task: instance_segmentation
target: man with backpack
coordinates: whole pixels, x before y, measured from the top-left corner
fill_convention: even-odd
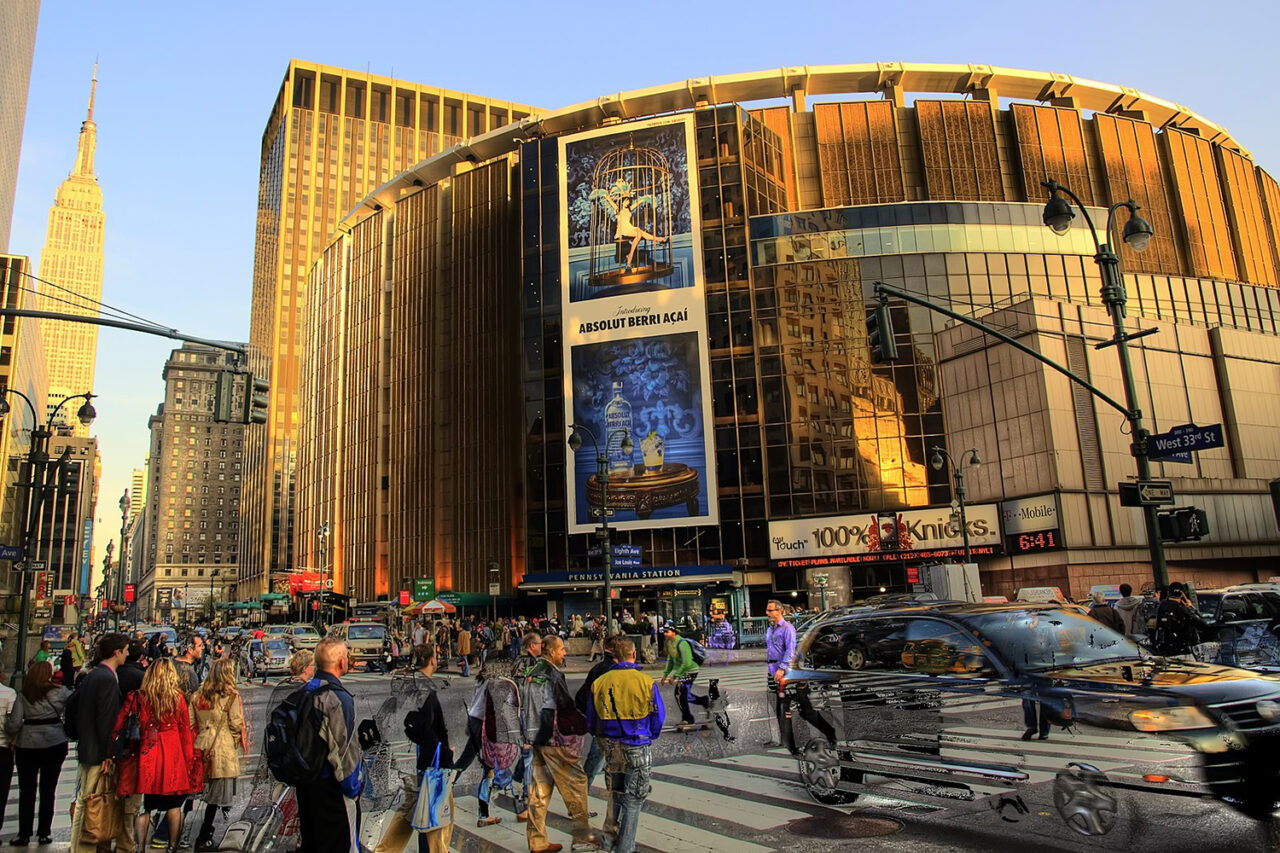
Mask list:
[[[326,637],[315,648],[316,675],[273,710],[264,737],[264,751],[274,778],[296,788],[302,853],[351,853],[358,850],[356,815],[356,800],[364,786],[362,755],[355,733],[355,708],[353,698],[340,681],[349,669],[348,650],[343,641]]]
[[[697,696],[692,693],[692,685],[699,673],[700,666],[706,659],[706,649],[692,639],[679,636],[675,625],[668,621],[663,626],[663,633],[666,643],[667,663],[660,683],[671,683],[675,685],[674,696],[681,710],[681,727],[693,726],[696,721],[690,709],[690,704],[700,705],[710,713],[710,703],[719,698],[718,680],[711,680],[707,696]]]
[[[66,705],[64,728],[69,739],[77,742],[78,775],[75,808],[72,823],[70,853],[96,853],[97,843],[81,843],[86,798],[97,789],[100,775],[111,770],[112,741],[110,736],[122,702],[116,671],[127,658],[128,640],[124,634],[110,633],[102,636],[97,643],[93,668],[83,678]]]

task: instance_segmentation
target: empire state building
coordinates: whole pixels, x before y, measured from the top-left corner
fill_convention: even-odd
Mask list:
[[[94,102],[97,81],[95,65],[87,116],[81,127],[75,167],[59,188],[48,218],[46,241],[41,255],[39,292],[36,303],[41,310],[97,317],[103,288],[104,224],[101,189],[94,173],[96,141]],[[51,412],[64,398],[93,390],[98,332],[98,326],[85,323],[45,320],[40,325],[49,379],[48,406]],[[75,435],[86,436],[89,429],[70,417]]]

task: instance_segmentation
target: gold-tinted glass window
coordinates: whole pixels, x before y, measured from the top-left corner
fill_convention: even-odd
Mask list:
[[[916,113],[919,124],[921,153],[928,197],[935,200],[964,200],[1005,201],[991,105],[985,102],[920,100],[916,102]]]
[[[824,206],[828,207],[882,203],[906,200],[898,150],[894,106],[890,100],[846,103],[815,105],[814,109]]]
[[[1280,270],[1280,184],[1272,177],[1262,169],[1257,169],[1257,175],[1261,190],[1267,226],[1267,236],[1271,247],[1273,261]]]
[[[1247,158],[1233,151],[1217,148],[1226,196],[1226,208],[1236,246],[1236,256],[1242,281],[1275,286],[1277,278],[1268,237],[1260,193],[1253,163]]]
[[[1043,197],[1046,193],[1041,184],[1044,180],[1053,179],[1069,187],[1088,205],[1095,204],[1085,153],[1082,122],[1079,112],[1073,109],[1023,104],[1013,104],[1011,110],[1017,135],[1025,197],[1030,200]]]
[[[1194,135],[1167,128],[1162,134],[1169,164],[1176,201],[1181,211],[1186,231],[1188,256],[1191,272],[1199,276],[1229,279],[1237,278],[1236,264],[1222,196],[1210,143]]]
[[[791,120],[791,110],[787,107],[773,107],[749,111],[750,115],[760,121],[779,136],[782,161],[781,165],[786,194],[786,209],[793,209],[798,206],[798,194],[796,186],[794,156],[794,138]]]
[[[1141,206],[1141,215],[1153,225],[1154,234],[1148,248],[1142,253],[1133,252],[1121,241],[1112,241],[1119,244],[1124,270],[1131,273],[1152,272],[1178,273],[1182,271],[1174,225],[1158,153],[1154,128],[1149,123],[1098,113],[1092,118],[1102,157],[1106,198],[1101,201],[1111,204],[1131,199]]]

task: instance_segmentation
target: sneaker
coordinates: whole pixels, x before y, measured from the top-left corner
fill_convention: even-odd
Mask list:
[[[545,848],[535,851],[531,851],[531,853],[558,853],[563,849],[563,845],[556,843],[551,843]]]
[[[476,822],[476,827],[482,827],[495,825],[501,822],[501,817],[495,816],[484,818],[479,818]]]
[[[169,845],[167,839],[164,839],[153,836],[150,842],[149,847],[152,849],[158,849],[163,850],[167,849]]]
[[[517,814],[516,818],[518,822],[527,822],[529,819],[529,812],[526,808],[526,810],[522,811]]]
[[[12,846],[19,847],[27,847],[30,843],[30,837],[19,836],[12,839],[10,843]]]
[[[714,702],[720,698],[720,691],[718,685],[719,679],[710,679],[707,696],[710,702]]]
[[[38,845],[48,845],[53,843],[52,837],[47,835],[43,835],[38,838]]]
[[[195,844],[195,849],[196,853],[211,853],[218,849],[218,845],[213,841],[212,837],[204,837],[197,840]]]

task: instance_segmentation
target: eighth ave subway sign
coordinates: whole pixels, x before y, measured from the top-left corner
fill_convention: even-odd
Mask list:
[[[776,521],[769,524],[770,559],[786,566],[815,566],[843,562],[866,562],[955,557],[963,547],[961,532],[952,522],[952,509],[945,506],[936,508]],[[994,504],[966,505],[966,514],[971,555],[994,555],[1001,543],[998,506]]]

